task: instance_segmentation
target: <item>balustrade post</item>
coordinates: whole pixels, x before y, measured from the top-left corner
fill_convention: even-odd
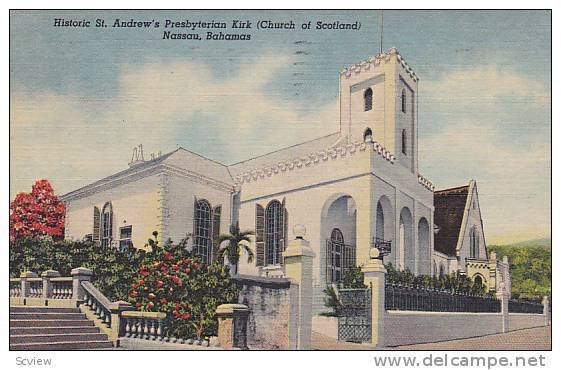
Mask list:
[[[41,274],[43,290],[42,288],[42,297],[45,301],[45,305],[48,305],[48,299],[52,298],[53,287],[51,282],[51,278],[58,277],[60,277],[60,273],[58,271],[52,270],[46,270]]]
[[[249,310],[247,306],[240,304],[222,304],[216,308],[216,315],[218,319],[218,340],[222,348],[227,349],[238,348],[243,349],[247,349],[247,325],[249,313]]]
[[[544,322],[545,326],[549,326],[550,324],[550,320],[549,315],[550,317],[549,308],[549,301],[548,296],[544,296],[542,302],[543,308]]]
[[[73,280],[73,286],[72,299],[74,303],[78,306],[84,301],[85,291],[81,285],[82,281],[90,281],[93,274],[92,270],[84,267],[80,267],[72,269],[71,273]]]
[[[502,332],[505,333],[509,331],[509,297],[503,282],[501,282],[499,286],[499,290],[496,294],[497,298],[501,300],[501,308],[502,328]]]
[[[28,280],[30,278],[35,278],[39,276],[35,273],[30,271],[26,271],[22,273],[21,273],[20,277],[21,281],[21,297],[23,301],[24,305],[26,299],[29,295],[30,283]]]
[[[370,251],[370,260],[361,268],[364,274],[364,284],[370,287],[371,299],[371,344],[378,347],[383,347],[384,343],[384,330],[385,308],[385,277],[386,271],[379,253],[378,249],[372,248]]]

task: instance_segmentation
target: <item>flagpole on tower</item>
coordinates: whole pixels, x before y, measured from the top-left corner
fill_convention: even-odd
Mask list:
[[[383,52],[383,8],[381,11],[381,25],[380,42],[380,54],[384,53]]]

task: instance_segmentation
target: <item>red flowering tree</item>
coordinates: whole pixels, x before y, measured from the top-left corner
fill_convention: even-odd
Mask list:
[[[156,240],[150,239],[149,243],[152,249],[147,255],[139,269],[138,275],[129,292],[129,300],[138,309],[142,311],[163,312],[169,314],[168,335],[186,339],[196,337],[197,339],[216,334],[217,326],[215,311],[218,305],[236,300],[237,296],[237,289],[234,283],[230,278],[228,268],[217,263],[209,265],[202,263],[200,259],[189,252],[186,247],[187,239],[178,244],[174,244],[170,241],[163,246],[158,246],[157,233],[153,232]]]
[[[33,186],[31,193],[18,193],[10,205],[10,241],[13,242],[25,238],[31,238],[48,235],[55,239],[62,239],[64,235],[64,219],[65,209],[64,205],[55,194],[49,182],[44,180],[37,180]]]

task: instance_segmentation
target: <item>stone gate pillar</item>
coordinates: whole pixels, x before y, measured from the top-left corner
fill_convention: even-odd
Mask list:
[[[502,281],[499,285],[499,290],[496,294],[496,296],[501,302],[502,332],[505,333],[509,331],[509,297],[504,283]]]
[[[309,242],[304,239],[306,231],[305,227],[301,225],[296,225],[293,231],[297,238],[288,243],[287,249],[283,252],[285,271],[285,276],[298,286],[297,294],[298,310],[297,308],[298,316],[296,320],[297,333],[295,346],[290,344],[290,349],[307,350],[311,349],[312,309],[312,304],[313,288],[312,284],[313,272],[313,259],[315,254],[310,247]]]
[[[370,251],[370,256],[368,263],[361,267],[364,274],[364,284],[370,288],[371,292],[371,344],[377,347],[384,347],[384,330],[385,308],[385,278],[386,270],[380,257],[378,249],[372,248]]]

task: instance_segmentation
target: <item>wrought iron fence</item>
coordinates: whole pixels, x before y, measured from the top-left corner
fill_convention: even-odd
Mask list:
[[[444,312],[501,312],[501,305],[500,300],[493,297],[468,295],[469,294],[455,294],[449,291],[420,288],[415,287],[390,284],[386,284],[385,289],[385,310],[419,311]]]
[[[542,314],[544,309],[543,305],[538,303],[531,302],[525,301],[509,300],[508,305],[509,309],[509,313],[529,313]]]
[[[342,289],[338,290],[340,309],[338,319],[338,339],[342,341],[362,343],[371,341],[371,290],[366,288],[364,289]]]

